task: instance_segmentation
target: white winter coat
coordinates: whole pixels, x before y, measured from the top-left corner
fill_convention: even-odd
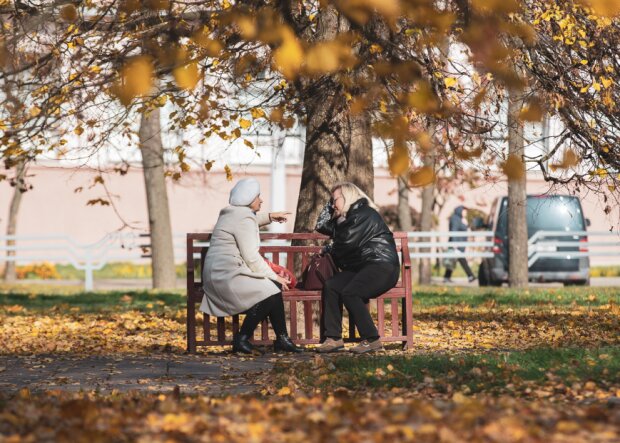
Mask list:
[[[259,253],[259,227],[270,223],[268,214],[256,214],[247,206],[229,206],[221,210],[211,238],[202,273],[203,286],[205,294],[199,309],[204,313],[215,316],[224,316],[242,313],[259,302],[281,291],[273,281],[277,281],[277,276]]]

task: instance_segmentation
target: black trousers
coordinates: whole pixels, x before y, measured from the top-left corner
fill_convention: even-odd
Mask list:
[[[458,263],[462,266],[468,277],[470,277],[474,276],[474,275],[467,261],[464,257],[462,257],[457,259]],[[451,277],[453,270],[449,269],[445,270],[444,278],[448,279],[451,278]]]
[[[398,280],[400,267],[387,263],[368,264],[357,272],[347,271],[339,272],[325,283],[322,293],[324,310],[323,314],[325,331],[325,336],[339,340],[342,336],[342,304],[346,307],[355,324],[362,339],[372,340],[379,337],[377,329],[366,306],[369,299],[377,297],[394,287]]]
[[[277,336],[288,335],[287,331],[282,293],[280,292],[256,304],[245,312],[245,318],[240,329],[240,334],[252,337],[256,328],[264,319],[268,317]]]

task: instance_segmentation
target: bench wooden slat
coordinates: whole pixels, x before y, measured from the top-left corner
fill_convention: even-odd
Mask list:
[[[304,304],[304,314],[305,334],[305,338],[310,340],[313,336],[313,324],[314,326],[312,315],[312,306],[311,302],[305,301]]]
[[[398,308],[397,299],[392,297],[391,302],[391,310],[392,332],[392,336],[394,336],[398,335],[399,318],[398,317]]]
[[[218,341],[225,341],[226,338],[225,333],[225,318],[221,317],[217,317],[217,335]]]
[[[204,340],[206,341],[210,340],[211,329],[210,320],[210,316],[207,314],[203,314],[203,332]]]
[[[239,332],[240,328],[240,322],[239,315],[234,315],[232,318],[232,327],[233,335],[235,335]]]
[[[290,303],[290,334],[289,334],[292,339],[297,339],[297,304],[295,300],[291,300]]]
[[[382,337],[385,335],[385,322],[384,301],[379,298],[376,300],[377,304],[378,326],[379,335]]]
[[[268,340],[268,337],[269,327],[267,319],[265,319],[261,321],[261,340],[266,341]]]

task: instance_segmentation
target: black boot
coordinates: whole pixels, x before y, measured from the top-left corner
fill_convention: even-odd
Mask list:
[[[264,353],[249,342],[249,336],[241,334],[237,334],[237,335],[233,337],[233,353],[254,354],[258,353],[262,355]]]
[[[288,335],[278,335],[274,343],[274,352],[286,352],[299,353],[305,350],[301,347],[297,346],[293,343]]]

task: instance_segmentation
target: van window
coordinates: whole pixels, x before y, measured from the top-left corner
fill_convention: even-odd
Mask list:
[[[527,196],[527,212],[526,216],[529,236],[540,230],[555,231],[585,231],[584,219],[580,203],[577,197],[569,196],[544,196],[540,197],[532,196]],[[508,207],[508,200],[505,196],[502,200],[498,219],[497,232],[505,235],[507,231]]]
[[[527,204],[527,220],[528,230],[534,232],[539,230],[558,231],[580,231],[585,230],[584,220],[579,201],[576,197],[562,196],[551,196],[543,198],[528,197]]]

